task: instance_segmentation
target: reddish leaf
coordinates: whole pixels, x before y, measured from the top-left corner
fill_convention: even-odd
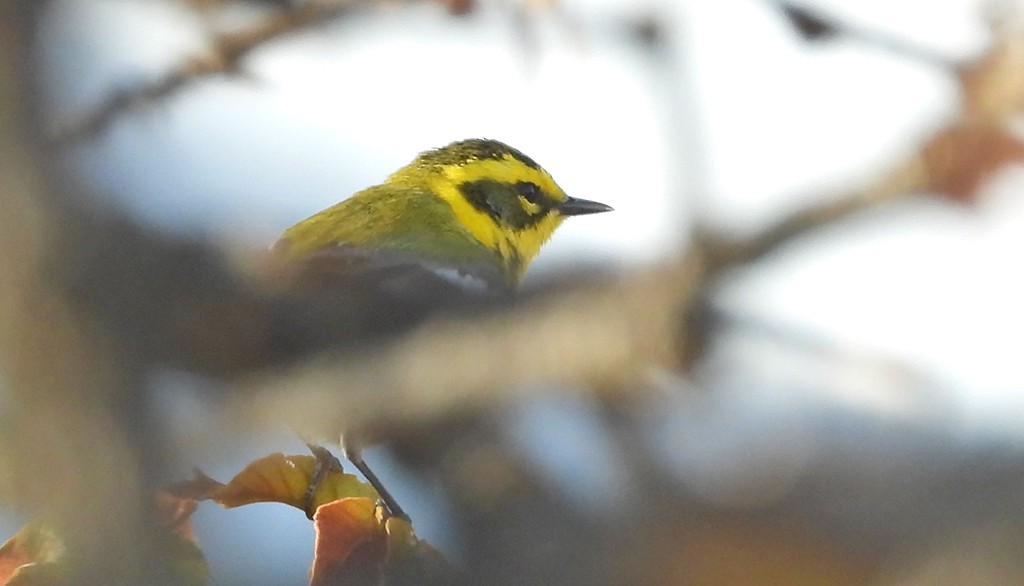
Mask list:
[[[314,517],[317,532],[316,549],[311,575],[311,586],[319,586],[328,584],[367,585],[396,582],[402,584],[449,584],[451,567],[439,552],[417,537],[410,522],[396,517],[385,517],[383,509],[367,499],[349,498],[333,502],[320,507]]]
[[[204,585],[209,579],[209,566],[196,541],[191,518],[198,505],[197,499],[179,497],[169,492],[160,491],[155,494],[156,519],[158,523],[154,543],[159,545],[161,554],[159,558],[166,566],[168,573],[176,578],[176,582],[185,585]]]
[[[444,583],[450,567],[437,551],[417,538],[411,525],[405,519],[385,518],[383,507],[376,505],[379,497],[372,487],[334,466],[321,476],[312,504],[315,508],[314,525],[317,534],[314,561],[310,571],[310,583],[317,586],[329,584],[373,585],[397,576],[400,583]],[[195,507],[195,499],[215,501],[228,508],[259,502],[281,502],[305,510],[305,496],[318,461],[315,456],[286,456],[276,453],[252,462],[227,484],[222,484],[197,471],[195,479],[177,486],[161,497],[161,517],[178,535],[190,539],[192,535],[189,518]]]
[[[0,547],[0,583],[4,586],[31,586],[55,584],[61,581],[59,577],[63,574],[62,561],[64,550],[63,543],[49,527],[40,522],[34,522],[26,525]]]
[[[157,492],[155,496],[158,516],[162,524],[171,532],[181,538],[195,543],[195,537],[191,521],[191,517],[199,503],[194,499],[181,498],[167,492]]]
[[[976,200],[985,182],[997,171],[1010,164],[1024,162],[1024,143],[1001,128],[985,125],[968,123],[948,128],[934,137],[923,149],[922,157],[927,175],[928,187],[964,203],[970,203]]]
[[[177,498],[165,493],[157,493],[158,511],[162,524],[154,540],[161,552],[158,559],[165,565],[167,574],[176,577],[175,583],[185,585],[199,585],[206,584],[209,578],[209,565],[203,553],[196,542],[190,518],[198,503],[194,500]]]
[[[26,525],[14,536],[0,547],[0,586],[48,586],[74,584],[81,582],[76,577],[77,567],[68,559],[75,559],[66,553],[63,539],[48,525],[38,520]],[[176,584],[197,585],[206,584],[209,575],[207,562],[195,542],[190,519],[198,504],[195,500],[178,498],[167,493],[157,493],[155,501],[155,511],[158,522],[153,535],[154,559],[163,565],[157,573],[173,577]]]
[[[388,537],[385,531],[380,509],[373,500],[365,498],[345,498],[319,506],[314,516],[314,525],[317,533],[314,560],[310,572],[310,586],[321,586],[333,584],[358,585],[371,585],[379,583],[388,552]]]

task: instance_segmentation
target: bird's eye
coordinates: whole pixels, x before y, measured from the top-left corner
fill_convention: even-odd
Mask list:
[[[536,184],[529,182],[520,182],[516,184],[516,189],[519,195],[531,203],[538,204],[541,197],[541,192],[539,188]]]

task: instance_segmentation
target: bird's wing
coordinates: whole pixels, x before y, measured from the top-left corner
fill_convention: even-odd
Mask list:
[[[283,323],[278,324],[280,351],[284,355],[303,354],[305,348],[321,347],[326,344],[349,348],[405,332],[434,314],[445,313],[462,316],[507,302],[511,292],[497,269],[490,266],[449,266],[399,252],[376,250],[345,244],[317,250],[300,259],[288,261],[287,271],[278,271],[278,297]]]

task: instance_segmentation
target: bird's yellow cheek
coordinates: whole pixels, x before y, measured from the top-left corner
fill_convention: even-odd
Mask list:
[[[493,250],[501,251],[502,233],[491,217],[472,206],[461,194],[456,184],[445,181],[433,181],[430,186],[430,191],[438,196],[449,204],[459,224],[472,234],[472,236],[485,246]]]
[[[528,266],[565,218],[556,212],[551,212],[536,224],[526,229],[514,233],[513,245],[517,252],[520,259],[519,271],[521,276]]]

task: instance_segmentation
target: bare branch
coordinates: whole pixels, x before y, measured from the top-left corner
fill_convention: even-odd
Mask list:
[[[234,32],[220,33],[213,37],[207,53],[187,59],[182,65],[150,84],[115,92],[93,111],[59,131],[48,141],[53,148],[67,148],[99,135],[124,113],[168,98],[201,79],[238,72],[243,59],[251,52],[271,42],[335,20],[361,0],[345,0],[330,2],[303,2],[290,9],[276,12],[249,28]]]
[[[840,198],[830,199],[795,212],[754,236],[741,241],[731,240],[724,236],[714,234],[705,228],[701,230],[697,238],[698,246],[703,248],[714,273],[720,269],[755,262],[771,254],[784,245],[806,234],[823,228],[862,211],[902,198],[926,188],[928,184],[927,170],[922,156],[913,156],[904,161],[900,166],[875,184]]]
[[[843,35],[865,44],[917,62],[942,68],[952,68],[956,63],[949,57],[941,54],[932,48],[917,44],[882,30],[874,29],[837,18],[818,8],[801,6],[789,0],[766,0],[770,4],[775,6],[810,40],[836,35]]]
[[[136,389],[132,376],[118,369],[126,363],[115,358],[115,345],[89,316],[80,313],[71,296],[52,275],[52,265],[70,231],[46,203],[54,200],[44,159],[33,146],[38,144],[29,113],[30,96],[25,48],[29,46],[27,21],[33,2],[10,3],[0,9],[0,28],[8,51],[0,51],[0,158],[5,170],[0,176],[0,275],[0,370],[3,374],[3,416],[0,428],[0,467],[4,472],[0,490],[5,500],[54,519],[65,531],[66,545],[84,560],[75,579],[83,583],[165,583],[146,549],[152,544],[143,530],[142,503],[147,499],[139,463],[145,456],[139,442],[131,441],[123,419]]]
[[[412,421],[497,403],[531,390],[530,384],[544,383],[576,388],[626,389],[642,383],[656,369],[675,365],[680,321],[700,280],[700,263],[695,257],[685,257],[674,265],[625,276],[611,283],[565,291],[479,319],[430,323],[392,344],[335,362],[317,362],[247,385],[260,392],[254,396],[249,387],[237,395],[239,406],[229,410],[261,422],[286,420],[307,433],[332,435],[340,430],[371,423]],[[324,408],[330,405],[342,405],[336,409]]]

